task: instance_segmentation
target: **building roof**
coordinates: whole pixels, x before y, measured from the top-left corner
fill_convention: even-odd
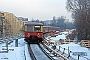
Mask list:
[[[49,26],[44,26],[42,27],[49,28],[59,28],[61,27]]]

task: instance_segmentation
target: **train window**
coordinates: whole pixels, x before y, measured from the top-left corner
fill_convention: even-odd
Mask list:
[[[41,31],[41,26],[35,26],[34,29],[34,31],[39,32]]]
[[[27,31],[32,32],[33,30],[33,26],[27,26]]]

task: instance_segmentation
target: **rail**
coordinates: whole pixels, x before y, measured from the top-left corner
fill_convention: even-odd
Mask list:
[[[36,60],[36,59],[33,53],[29,44],[28,45],[28,49],[30,56],[32,60]]]
[[[39,42],[39,46],[44,53],[48,56],[49,59],[50,57],[50,60],[54,60],[55,59],[51,57],[44,49],[42,44],[40,43]]]
[[[65,60],[69,60],[68,59],[64,57],[64,56],[60,54],[56,51],[52,49],[49,47],[47,46],[49,45],[44,44],[44,45],[48,50],[52,52],[56,55],[57,55]]]
[[[43,44],[30,44],[30,47],[29,45],[28,43],[28,50],[32,60],[44,60],[42,59],[49,60],[56,60],[45,51],[43,46],[41,45]]]
[[[69,59],[69,60],[76,60],[76,58],[73,58],[72,56],[70,56],[70,53],[73,53],[73,51],[69,50],[69,46],[68,49],[61,47],[61,46],[59,46],[59,49],[54,49],[54,52],[52,48],[48,47],[49,44],[46,42],[46,44],[44,44],[46,48],[56,54],[57,56],[59,52],[59,57],[61,54],[62,58],[65,58],[67,60]],[[81,56],[79,54],[77,55],[78,58],[77,59],[80,60],[80,57],[82,57],[85,58],[86,60],[90,60],[90,58],[88,58],[84,56]],[[66,50],[69,52],[68,54],[65,53]],[[61,49],[63,49],[63,51],[62,52],[60,52]],[[60,54],[60,53],[62,53]],[[65,57],[66,57],[66,58]]]

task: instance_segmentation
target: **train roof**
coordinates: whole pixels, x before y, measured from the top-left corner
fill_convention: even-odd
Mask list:
[[[49,26],[44,26],[42,27],[49,28],[59,28],[61,27]]]
[[[34,22],[28,21],[24,23],[27,25],[44,25],[42,23]]]

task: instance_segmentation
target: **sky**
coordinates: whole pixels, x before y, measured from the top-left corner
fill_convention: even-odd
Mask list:
[[[0,0],[0,11],[3,11],[12,13],[16,16],[18,17],[22,17],[29,18],[29,20],[33,19],[37,20],[35,19],[44,20],[53,19],[53,16],[57,17],[55,18],[62,16],[66,16],[66,18],[72,20],[71,17],[70,13],[66,10],[66,0]]]

